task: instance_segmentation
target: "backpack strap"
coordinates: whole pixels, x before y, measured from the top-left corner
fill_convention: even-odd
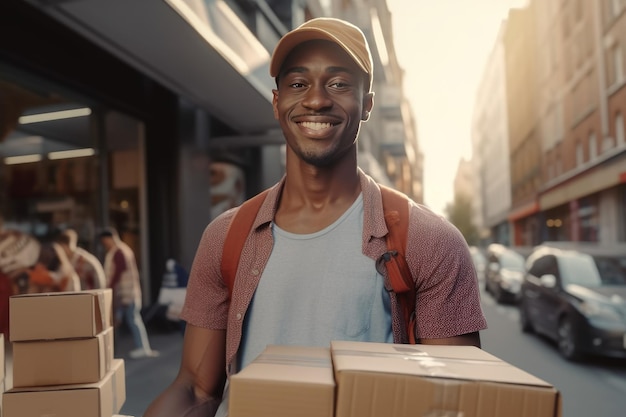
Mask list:
[[[388,251],[381,257],[386,267],[392,289],[396,296],[404,323],[407,329],[407,343],[416,344],[415,331],[416,319],[415,314],[416,288],[405,257],[406,251],[409,220],[409,200],[405,195],[391,188],[380,185],[386,224],[389,231],[386,237]]]
[[[270,189],[266,189],[250,199],[246,200],[239,208],[231,220],[226,235],[224,243],[221,266],[222,277],[229,290],[229,294],[232,294],[240,257],[243,247],[251,229],[257,214]]]

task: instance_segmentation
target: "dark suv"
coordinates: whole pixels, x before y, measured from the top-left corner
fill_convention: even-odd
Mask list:
[[[522,331],[527,332],[534,331],[556,341],[561,355],[570,360],[580,359],[587,354],[626,358],[626,245],[617,244],[606,247],[594,244],[556,243],[548,243],[537,247],[527,259],[527,271],[522,284],[520,304],[520,316]]]

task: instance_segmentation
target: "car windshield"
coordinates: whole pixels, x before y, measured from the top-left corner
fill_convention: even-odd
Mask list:
[[[562,279],[564,284],[576,284],[588,286],[611,285],[626,285],[626,256],[610,256],[582,254],[578,253],[565,256],[559,257],[559,263]]]
[[[523,270],[525,261],[522,256],[514,252],[503,252],[500,258],[500,262],[502,267],[510,269]]]
[[[603,285],[626,285],[626,256],[622,257],[594,256],[594,259],[600,274]]]
[[[561,278],[564,285],[573,284],[588,286],[599,286],[602,282],[598,269],[593,259],[590,255],[577,253],[572,255],[559,256],[558,261]]]

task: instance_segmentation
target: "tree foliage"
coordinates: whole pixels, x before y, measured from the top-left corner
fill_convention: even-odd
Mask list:
[[[473,223],[472,216],[473,211],[470,197],[464,194],[455,194],[454,202],[446,206],[445,210],[448,220],[457,227],[464,237],[469,245],[477,245],[479,242],[479,231],[475,224]]]

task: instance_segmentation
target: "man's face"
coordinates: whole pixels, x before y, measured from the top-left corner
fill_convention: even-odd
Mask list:
[[[299,158],[309,164],[320,167],[330,165],[334,163],[354,148],[362,119],[366,121],[373,104],[373,94],[365,91],[366,75],[350,57],[335,43],[324,41],[311,41],[300,45],[291,52],[283,64],[278,80],[278,88],[273,91],[273,104],[275,118],[279,121],[289,148]]]

